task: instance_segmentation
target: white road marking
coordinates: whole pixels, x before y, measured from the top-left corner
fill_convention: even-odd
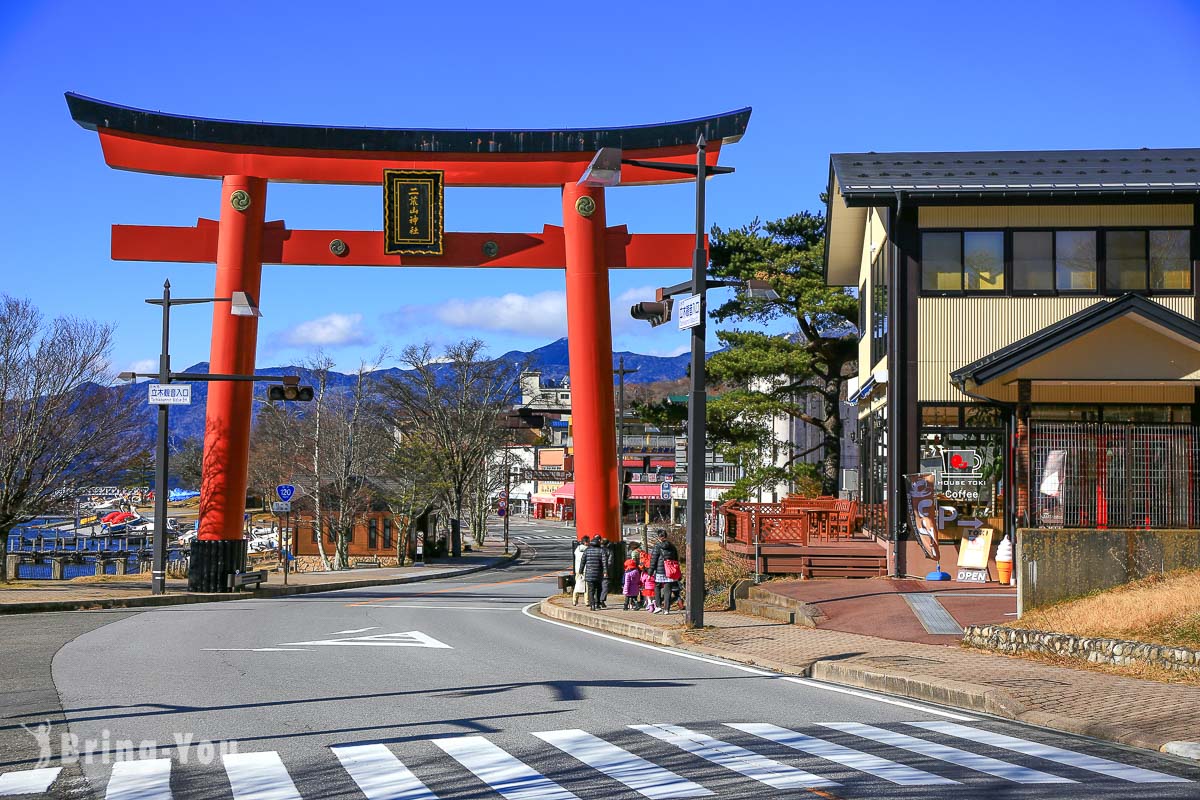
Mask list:
[[[633,725],[629,727],[678,747],[694,755],[777,789],[826,787],[840,785],[835,782],[775,761],[740,747],[735,746],[680,726],[664,724]]]
[[[371,630],[379,629],[377,628],[381,626],[371,626],[362,628],[345,630],[334,632],[329,635],[337,635],[358,633],[362,633]]]
[[[524,615],[539,622],[558,626],[582,633],[637,647],[653,650],[676,657],[703,662],[759,676],[775,678],[821,690],[850,695],[882,703],[908,708],[929,714],[965,722],[976,721],[974,717],[942,710],[903,700],[883,696],[864,691],[781,674],[735,663],[706,657],[687,652],[622,637],[553,620],[531,613],[539,604],[532,603],[522,609]]]
[[[212,652],[312,652],[309,648],[268,647],[267,647],[260,648],[205,648],[201,651]]]
[[[957,784],[957,781],[920,770],[818,738],[807,736],[788,729],[769,724],[751,723],[740,723],[727,726],[783,745],[875,776],[899,785],[934,785]]]
[[[545,741],[585,764],[622,783],[646,797],[658,800],[707,796],[713,792],[666,769],[658,766],[604,740],[578,729],[534,732],[533,736]]]
[[[366,745],[342,746],[330,747],[334,753],[368,800],[437,800],[436,796],[383,744],[370,744]]]
[[[466,736],[432,740],[436,745],[508,800],[580,800],[577,796],[550,780],[486,739],[479,736]]]
[[[230,784],[234,800],[302,800],[278,754],[273,751],[248,753],[230,753],[223,756],[224,765]]]
[[[1077,783],[1071,779],[1042,772],[1006,762],[872,726],[858,723],[818,723],[825,727],[849,733],[894,747],[899,748],[1018,783]]]
[[[1172,783],[1193,782],[1188,779],[1118,763],[1102,758],[967,726],[934,721],[905,723],[946,735],[1028,755],[1135,783]]]
[[[105,796],[107,800],[172,800],[170,785],[171,760],[164,758],[139,760],[119,761],[113,765]]]
[[[450,646],[419,631],[409,631],[348,638],[282,643],[286,645],[328,646],[363,646],[386,647],[416,647],[440,649],[454,649]]]
[[[8,796],[45,793],[61,771],[61,766],[51,768],[41,768],[11,772],[0,775],[0,796]]]

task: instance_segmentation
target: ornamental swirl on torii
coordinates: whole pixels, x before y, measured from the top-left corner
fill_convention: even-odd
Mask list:
[[[619,148],[627,159],[695,164],[697,139],[708,140],[707,165],[716,166],[722,145],[738,141],[747,127],[751,109],[698,119],[641,126],[558,130],[434,130],[268,124],[180,116],[125,107],[67,92],[66,99],[74,121],[98,134],[106,164],[116,169],[223,181],[218,221],[200,218],[194,227],[113,225],[111,252],[113,260],[216,263],[215,297],[244,291],[260,302],[261,265],[526,268],[565,269],[578,534],[620,538],[608,270],[689,268],[694,246],[693,234],[630,234],[624,225],[607,227],[603,188],[578,184],[599,148]],[[440,171],[445,187],[561,187],[563,223],[535,233],[445,232],[439,254],[388,254],[383,230],[294,230],[264,217],[268,182],[383,186],[386,170]],[[209,385],[198,540],[216,543],[242,540],[251,420],[252,384],[215,382]],[[212,373],[251,374],[254,368],[258,318],[234,316],[218,305],[213,314],[210,367]],[[689,176],[626,162],[620,173],[621,185],[648,185],[694,179]]]

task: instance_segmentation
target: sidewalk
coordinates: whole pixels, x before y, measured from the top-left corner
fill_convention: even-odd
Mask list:
[[[99,583],[79,583],[72,581],[23,581],[17,588],[6,588],[0,583],[0,614],[109,608],[141,607],[235,600],[256,597],[272,597],[407,583],[478,572],[515,559],[519,553],[516,547],[509,556],[503,555],[503,545],[489,541],[484,546],[456,560],[443,559],[429,562],[425,567],[370,568],[323,572],[294,573],[288,575],[288,585],[284,586],[282,573],[268,572],[268,581],[255,591],[203,594],[186,593],[187,581],[182,579],[168,579],[166,595],[151,596],[149,579],[123,580]]]
[[[859,634],[802,627],[731,612],[705,612],[705,630],[684,631],[681,612],[667,616],[617,610],[594,612],[572,606],[569,598],[554,597],[541,602],[541,614],[554,619],[783,672],[989,714],[1155,750],[1200,757],[1200,703],[1200,688],[1160,683],[1056,666],[947,646],[897,641]]]

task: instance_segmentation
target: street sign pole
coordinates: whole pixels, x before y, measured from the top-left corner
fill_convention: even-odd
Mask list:
[[[506,505],[503,521],[504,554],[509,554],[509,507]],[[511,469],[508,460],[508,455],[506,450],[505,477],[505,487],[504,494],[505,504],[508,501],[511,487]]]
[[[158,426],[156,448],[154,529],[152,551],[151,578],[151,595],[165,595],[166,565],[167,486],[168,478],[168,445],[169,405],[161,402],[158,406]],[[165,280],[163,289],[162,316],[162,341],[159,365],[159,380],[161,384],[171,384],[169,341],[170,283]]]

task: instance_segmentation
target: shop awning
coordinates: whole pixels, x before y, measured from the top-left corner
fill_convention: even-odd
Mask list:
[[[535,504],[549,505],[553,505],[555,501],[554,496],[549,494],[534,494],[532,497],[531,502]]]
[[[1167,384],[1187,386],[1200,384],[1200,323],[1139,295],[1128,294],[1114,300],[1098,302],[1062,320],[950,373],[951,381],[965,391],[1003,401],[1014,402],[1019,380],[1042,385],[1108,385]]]
[[[568,482],[554,492],[555,502],[573,501],[575,498],[575,482]]]
[[[661,499],[661,486],[657,483],[652,484],[636,483],[626,485],[629,499]]]
[[[650,463],[650,468],[669,469],[674,469],[676,465],[675,459],[652,459]]]

